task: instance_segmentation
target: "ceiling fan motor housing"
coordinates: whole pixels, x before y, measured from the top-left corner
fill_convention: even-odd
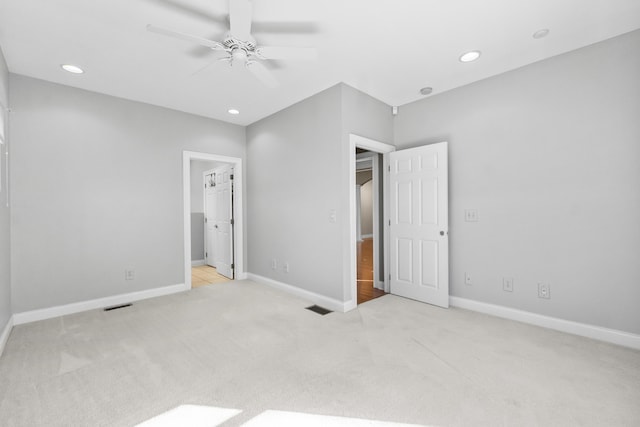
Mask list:
[[[252,56],[255,55],[256,43],[255,39],[245,40],[241,40],[234,37],[230,34],[226,34],[223,44],[229,53],[231,65],[238,62],[246,65]]]
[[[256,41],[252,38],[248,40],[241,40],[234,37],[230,34],[227,34],[223,42],[224,46],[230,49],[241,48],[248,52],[253,52],[257,45]]]

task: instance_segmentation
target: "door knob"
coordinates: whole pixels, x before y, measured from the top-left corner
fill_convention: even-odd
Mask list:
[[[445,232],[444,231],[440,231],[440,235],[443,236],[445,235]]]

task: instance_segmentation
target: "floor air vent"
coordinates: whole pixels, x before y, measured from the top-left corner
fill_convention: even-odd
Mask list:
[[[307,309],[321,315],[325,315],[332,312],[332,311],[325,308],[321,307],[317,305],[313,305],[305,308]]]
[[[108,307],[104,308],[104,311],[109,311],[118,309],[128,307],[133,305],[130,303],[127,304],[125,304]]]

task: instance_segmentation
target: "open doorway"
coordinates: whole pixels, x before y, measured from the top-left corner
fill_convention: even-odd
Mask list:
[[[190,176],[191,180],[191,258],[192,262],[191,275],[193,288],[213,284],[226,282],[233,279],[233,243],[232,234],[233,208],[233,165],[217,161],[192,159]]]
[[[356,220],[357,286],[357,304],[361,304],[384,295],[384,273],[382,251],[384,241],[382,223],[382,202],[383,198],[381,160],[382,155],[356,146],[355,184],[356,200]]]
[[[388,166],[387,154],[396,150],[394,146],[350,133],[348,151],[349,185],[348,189],[350,202],[349,211],[349,221],[348,246],[349,250],[348,279],[345,289],[345,294],[350,295],[351,299],[345,306],[346,311],[355,308],[359,302],[358,297],[358,239],[363,236],[358,236],[358,203],[356,179],[357,157],[370,156],[372,160],[372,180],[378,177],[378,184],[373,186],[378,191],[372,191],[374,200],[373,204],[379,207],[373,209],[373,222],[379,225],[373,227],[373,237],[371,242],[372,250],[373,277],[371,287],[389,293],[388,266],[388,254],[385,242],[388,235],[387,216],[384,207],[384,195],[388,193],[387,181],[384,177],[384,172]],[[373,169],[378,169],[376,174]]]
[[[241,159],[203,153],[185,152],[183,158],[184,180],[185,234],[185,284],[188,289],[201,286],[226,282],[238,278],[244,278],[243,264],[242,175],[242,163]]]

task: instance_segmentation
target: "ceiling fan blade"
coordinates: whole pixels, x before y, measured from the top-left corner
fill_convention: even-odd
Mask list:
[[[283,47],[263,46],[256,49],[257,55],[265,59],[274,59],[297,60],[314,60],[318,58],[317,48],[288,47]]]
[[[221,50],[227,49],[221,43],[203,38],[198,36],[188,34],[171,30],[165,28],[159,27],[149,24],[147,26],[147,30],[154,33],[160,34],[179,39],[199,44],[208,47],[212,49]]]
[[[199,7],[192,4],[188,4],[183,0],[146,0],[156,4],[164,8],[202,21],[211,22],[215,22],[219,24],[223,24],[226,32],[228,22],[227,15],[217,14],[212,12],[210,7]]]
[[[252,74],[258,78],[262,83],[271,88],[274,88],[278,86],[278,82],[269,70],[261,63],[257,61],[251,61],[246,63],[246,66]]]
[[[229,4],[230,34],[236,38],[244,41],[249,40],[252,38],[250,33],[251,29],[252,9],[252,5],[249,0],[229,0]]]
[[[252,24],[252,34],[263,33],[287,33],[311,34],[319,32],[320,28],[316,22],[308,21],[288,22],[290,21],[272,21],[264,22],[254,21]]]
[[[193,72],[190,76],[194,76],[202,72],[208,68],[222,61],[229,61],[232,59],[229,57],[224,57],[220,58],[217,58],[213,60],[208,62],[207,64]]]

